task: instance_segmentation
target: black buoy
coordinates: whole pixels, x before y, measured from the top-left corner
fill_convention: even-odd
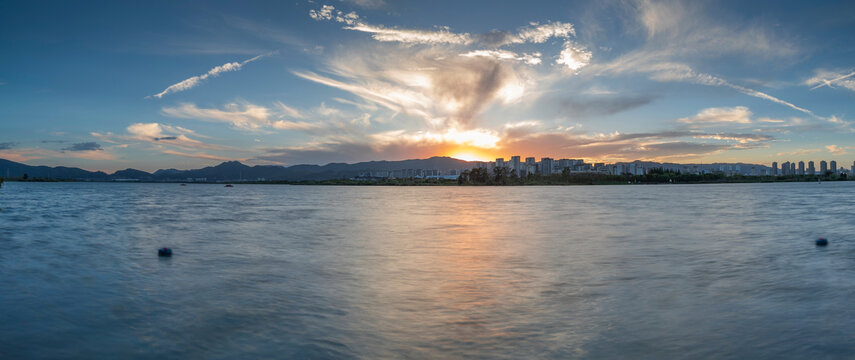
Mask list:
[[[816,246],[827,246],[828,244],[828,240],[824,238],[818,238],[816,241]]]
[[[158,256],[165,257],[173,256],[172,255],[172,251],[171,249],[167,247],[163,247],[163,248],[158,249]]]

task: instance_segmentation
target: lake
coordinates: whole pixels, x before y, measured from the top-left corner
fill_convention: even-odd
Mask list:
[[[717,358],[853,358],[855,346],[855,182],[683,185],[477,187],[393,187],[250,185],[102,183],[9,183],[0,192],[0,358],[433,358]],[[171,258],[157,257],[157,248],[166,245],[175,251]],[[829,247],[815,247],[817,237],[829,238]]]

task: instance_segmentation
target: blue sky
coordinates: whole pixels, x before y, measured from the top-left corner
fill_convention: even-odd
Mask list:
[[[233,159],[252,164],[297,164],[421,158],[437,155],[483,160],[514,155],[564,157],[610,162],[640,159],[681,162],[751,162],[836,160],[847,167],[855,160],[855,49],[850,38],[855,31],[855,2],[654,2],[650,1],[546,2],[441,1],[337,0],[304,2],[3,2],[0,12],[0,157],[29,164],[77,166],[92,170],[194,168]]]

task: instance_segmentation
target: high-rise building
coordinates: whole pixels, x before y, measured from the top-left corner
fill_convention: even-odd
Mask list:
[[[505,167],[505,163],[504,158],[497,158],[496,161],[495,166],[499,168]]]
[[[568,168],[572,170],[572,163],[570,159],[559,159],[558,162],[558,168],[563,171],[563,169]]]
[[[511,168],[514,173],[518,176],[520,176],[521,167],[520,156],[512,156],[511,161]]]
[[[850,176],[855,176],[855,161],[853,161],[853,164],[850,171]]]
[[[544,157],[545,158],[541,158],[541,163],[540,161],[541,166],[540,173],[543,175],[550,175],[552,172],[554,161],[552,158]]]
[[[786,162],[784,162],[781,167],[781,175],[789,175],[790,166],[790,162],[788,161]]]
[[[527,176],[527,174],[536,173],[537,165],[536,159],[533,157],[527,157],[525,160],[525,167],[523,167],[527,170],[525,172]]]
[[[816,173],[815,169],[815,165],[813,161],[809,161],[808,164],[807,174],[809,175],[813,175]]]
[[[773,162],[772,165],[772,174],[773,176],[777,176],[778,174],[778,164],[777,162]]]
[[[829,164],[829,169],[832,173],[837,174],[839,173],[839,168],[838,170],[836,161],[832,160]]]
[[[796,173],[796,163],[794,162],[790,164],[790,169],[789,174],[791,175],[795,175]]]
[[[820,161],[820,174],[823,175],[827,172],[828,168],[827,163],[825,160],[821,160],[823,161]]]
[[[799,161],[798,166],[798,175],[805,175],[805,165],[804,161]]]

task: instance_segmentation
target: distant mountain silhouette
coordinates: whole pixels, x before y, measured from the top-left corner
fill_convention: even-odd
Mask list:
[[[374,161],[351,164],[339,163],[332,163],[325,165],[296,165],[288,167],[267,165],[249,166],[236,161],[228,161],[215,166],[189,170],[163,169],[151,173],[134,169],[121,170],[109,175],[101,171],[93,172],[77,168],[61,167],[32,166],[7,160],[0,159],[0,177],[22,177],[25,173],[31,178],[43,178],[104,181],[113,180],[170,181],[184,181],[188,179],[195,181],[228,181],[245,180],[254,181],[259,179],[296,181],[305,180],[319,180],[351,178],[368,171],[386,171],[407,169],[460,170],[474,167],[478,162],[469,162],[448,157],[432,157],[427,159],[417,159],[398,161]]]

